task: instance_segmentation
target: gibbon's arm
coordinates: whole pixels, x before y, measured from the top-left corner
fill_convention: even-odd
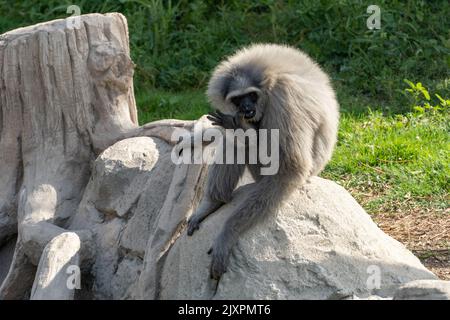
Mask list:
[[[232,249],[238,240],[241,234],[270,212],[276,209],[286,191],[286,189],[289,185],[288,181],[283,181],[277,174],[270,176],[262,176],[259,181],[243,187],[249,189],[246,190],[247,198],[232,214],[225,223],[213,246],[208,253],[212,254],[212,259],[210,271],[211,278],[218,280],[226,270],[229,261],[229,257]],[[285,180],[290,178],[284,177]]]
[[[210,168],[208,175],[207,186],[204,194],[198,208],[188,221],[188,229],[187,233],[190,237],[196,230],[198,230],[201,223],[206,217],[231,200],[232,193],[239,181],[239,179],[242,175],[245,169],[245,165],[239,164],[213,164]]]
[[[280,144],[280,164],[278,173],[274,175],[258,175],[255,183],[243,187],[246,199],[236,208],[225,223],[219,235],[216,239],[210,251],[212,255],[212,260],[210,270],[211,279],[220,279],[221,275],[225,272],[228,265],[231,251],[242,233],[254,225],[258,220],[275,211],[284,198],[296,187],[304,184],[310,175],[313,163],[311,151],[312,150],[313,138],[312,128],[305,127],[301,133],[301,141],[298,141],[299,137],[294,137],[287,135],[282,130]]]

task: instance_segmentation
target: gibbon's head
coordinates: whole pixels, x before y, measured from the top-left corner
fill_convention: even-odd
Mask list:
[[[287,46],[271,44],[255,44],[240,50],[220,63],[213,73],[208,85],[207,95],[212,106],[216,109],[229,114],[239,113],[250,122],[260,122],[268,110],[270,97],[274,95],[280,96],[276,89],[276,84],[283,76],[290,75],[300,76],[310,83],[318,82],[328,83],[328,78],[312,60],[304,53],[296,49]]]
[[[231,114],[240,113],[248,122],[258,122],[262,117],[264,113],[265,101],[264,89],[262,85],[264,77],[263,70],[256,65],[251,63],[245,64],[237,64],[227,60],[218,66],[209,82],[207,94],[210,101],[213,107],[225,113]]]

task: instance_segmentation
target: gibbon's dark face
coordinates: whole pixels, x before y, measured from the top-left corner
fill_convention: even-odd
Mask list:
[[[228,78],[223,88],[224,96],[227,103],[231,105],[232,109],[236,110],[240,114],[249,122],[259,122],[263,114],[262,92],[260,88],[260,78],[259,73],[255,72],[257,70],[249,68],[248,70],[246,69],[235,70]]]
[[[256,113],[258,100],[259,96],[258,95],[255,91],[250,91],[252,92],[245,93],[241,95],[232,97],[230,100],[237,109],[239,113],[243,115],[245,119],[251,119],[255,117]]]

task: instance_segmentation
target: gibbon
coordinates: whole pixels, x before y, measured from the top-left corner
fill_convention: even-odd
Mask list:
[[[210,277],[218,280],[227,268],[231,251],[241,234],[255,223],[258,219],[275,210],[280,203],[292,190],[305,184],[310,177],[319,174],[331,157],[337,138],[339,115],[339,106],[328,77],[311,58],[299,50],[286,46],[271,44],[257,44],[243,49],[224,60],[214,71],[208,85],[207,94],[210,103],[216,111],[211,113],[208,118],[216,125],[228,129],[257,129],[279,129],[279,171],[273,175],[261,175],[262,164],[212,164],[209,170],[205,192],[197,210],[188,221],[188,235],[192,235],[206,217],[224,204],[230,201],[235,187],[247,166],[255,181],[251,186],[243,203],[232,214],[223,226],[209,252],[212,256]]]

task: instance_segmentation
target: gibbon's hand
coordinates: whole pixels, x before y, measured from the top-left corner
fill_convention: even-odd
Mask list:
[[[217,111],[215,112],[210,112],[206,118],[213,122],[211,123],[214,125],[220,126],[226,129],[237,129],[241,126],[239,126],[239,122],[238,113],[234,116],[222,113],[223,112]]]

